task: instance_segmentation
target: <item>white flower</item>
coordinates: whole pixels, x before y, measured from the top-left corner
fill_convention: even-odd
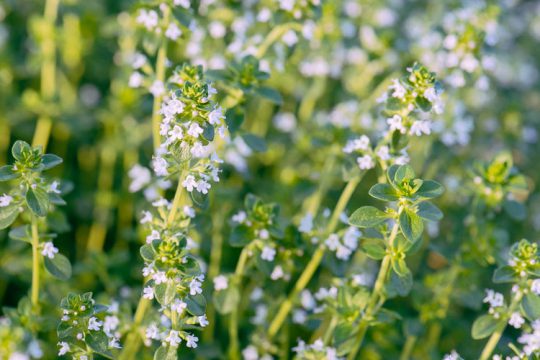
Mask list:
[[[100,321],[95,317],[91,317],[89,320],[88,325],[88,330],[99,331],[103,323]]]
[[[438,101],[438,95],[434,87],[431,87],[425,90],[423,95],[426,99],[432,103],[434,103]]]
[[[411,135],[420,136],[423,134],[429,135],[431,132],[431,125],[430,121],[421,120],[417,120],[411,125],[410,132]]]
[[[143,211],[142,214],[143,215],[140,221],[141,224],[145,224],[153,221],[153,217],[151,213],[148,211]]]
[[[258,231],[258,236],[259,238],[264,240],[268,239],[270,235],[267,229],[262,229]]]
[[[190,0],[174,0],[174,5],[176,6],[180,6],[186,9],[189,9],[191,5]]]
[[[108,342],[108,346],[111,348],[117,348],[117,349],[121,348],[119,341],[119,339],[115,337],[111,337]]]
[[[192,123],[191,123],[187,131],[187,133],[191,136],[195,138],[198,138],[200,134],[202,134],[204,130],[196,123],[194,122]]]
[[[362,135],[360,138],[356,139],[349,140],[343,150],[346,153],[351,153],[354,151],[359,150],[364,151],[368,149],[370,143],[370,139],[365,135]]]
[[[356,160],[360,169],[364,170],[368,170],[374,167],[375,167],[375,162],[374,162],[372,157],[371,156],[367,154],[357,158]]]
[[[61,192],[58,188],[60,184],[58,181],[54,181],[50,184],[49,191],[51,193],[53,193],[60,194]]]
[[[201,327],[206,327],[209,323],[208,319],[207,319],[206,315],[202,315],[204,316],[200,316],[197,318]]]
[[[158,97],[164,94],[165,90],[165,87],[163,82],[159,80],[155,80],[152,84],[149,89],[150,93],[155,97]]]
[[[57,344],[60,348],[59,349],[58,355],[60,356],[64,355],[70,351],[70,347],[68,343],[64,342],[60,342]]]
[[[176,299],[171,305],[171,311],[177,312],[180,315],[182,315],[184,311],[187,307],[187,303],[184,302],[178,299]]]
[[[337,258],[343,260],[348,260],[352,252],[350,249],[345,246],[342,246],[341,244],[337,246],[336,256]]]
[[[452,350],[451,353],[445,355],[443,359],[444,360],[459,360],[460,358],[459,354],[454,350]]]
[[[392,96],[396,98],[400,98],[400,99],[404,97],[406,93],[406,90],[404,86],[400,83],[398,79],[394,79],[393,78],[392,83],[389,88],[393,90],[392,95]]]
[[[156,230],[152,230],[151,234],[149,234],[146,238],[146,243],[148,244],[152,243],[152,241],[156,240],[160,240],[160,233]]]
[[[167,139],[169,143],[171,143],[177,140],[181,140],[183,137],[183,130],[180,126],[176,125],[175,125],[172,130],[168,131],[168,135],[169,135],[168,139]]]
[[[213,125],[217,125],[221,124],[223,119],[225,118],[222,112],[222,108],[221,107],[217,107],[209,113],[208,118],[209,123]]]
[[[150,300],[152,300],[154,297],[154,289],[150,286],[146,286],[148,287],[144,287],[143,292],[143,298]]]
[[[117,316],[106,316],[104,320],[103,328],[104,332],[108,335],[111,336],[113,331],[116,330],[119,325],[119,320]]]
[[[27,351],[32,358],[38,359],[43,357],[43,351],[37,340],[33,340],[29,343]]]
[[[228,279],[226,276],[222,275],[217,275],[213,280],[214,285],[214,289],[215,291],[219,291],[224,290],[228,288]]]
[[[390,156],[389,147],[385,145],[383,146],[382,146],[377,150],[376,154],[381,160],[386,161],[390,159]]]
[[[257,350],[254,345],[250,345],[242,351],[242,355],[244,360],[259,360],[259,358]]]
[[[52,242],[45,242],[42,247],[41,255],[48,257],[49,259],[53,259],[58,252],[59,252],[57,248],[54,246]]]
[[[499,307],[504,305],[504,298],[502,294],[498,293],[491,289],[486,289],[486,296],[483,300],[484,303],[489,303],[491,307]]]
[[[540,279],[535,279],[531,284],[531,291],[537,295],[540,295]]]
[[[272,280],[277,280],[284,277],[284,273],[283,268],[279,265],[278,264],[273,270],[270,276]]]
[[[358,246],[358,240],[362,234],[360,230],[358,228],[350,226],[346,231],[343,236],[343,244],[352,250],[356,249]]]
[[[396,131],[394,130],[400,131],[402,134],[406,134],[406,130],[402,122],[402,117],[396,114],[391,118],[387,118],[387,123],[390,127],[390,131]]]
[[[221,22],[217,21],[213,21],[208,24],[208,28],[210,36],[215,39],[218,39],[223,37],[226,33],[226,27]]]
[[[178,347],[182,340],[181,339],[179,336],[179,332],[175,330],[171,330],[167,336],[164,340],[166,342],[172,347]]]
[[[192,192],[193,190],[197,185],[197,183],[193,175],[188,175],[184,181],[182,182],[182,186],[186,188],[187,191]]]
[[[5,194],[4,194],[0,196],[0,207],[6,207],[10,205],[13,200],[13,197],[9,195]]]
[[[131,181],[129,188],[129,192],[136,192],[140,190],[145,186],[151,181],[151,173],[149,169],[138,164],[136,164],[129,170],[128,175]]]
[[[268,261],[273,261],[275,257],[276,253],[276,250],[273,248],[268,246],[264,246],[261,253],[261,259]]]
[[[325,244],[328,248],[331,251],[335,251],[340,244],[339,240],[339,236],[336,234],[330,234],[328,238],[325,240]]]
[[[167,169],[168,165],[167,161],[163,158],[159,156],[155,156],[152,161],[152,166],[157,176],[166,176],[168,175],[168,171]]]
[[[159,284],[167,282],[168,279],[167,278],[166,273],[162,271],[159,271],[154,274],[153,275],[152,277],[156,284],[160,285]]]
[[[137,88],[141,86],[143,82],[144,78],[142,74],[138,72],[135,72],[131,74],[128,82],[129,87],[133,88]]]
[[[178,39],[181,36],[182,32],[176,24],[176,23],[172,22],[174,23],[170,23],[165,33],[165,36],[170,39],[174,41]]]
[[[199,339],[195,336],[191,334],[187,334],[186,342],[186,346],[190,348],[197,348],[197,343]]]
[[[307,213],[301,220],[298,229],[300,232],[305,233],[311,232],[313,228],[313,216],[311,213]]]
[[[208,182],[202,179],[198,181],[196,187],[197,187],[197,191],[203,193],[203,194],[207,194],[211,186]]]
[[[513,312],[511,316],[508,323],[512,326],[517,329],[521,328],[521,326],[525,323],[525,319],[517,312]]]
[[[246,212],[242,211],[239,211],[237,214],[233,215],[231,219],[232,221],[237,223],[240,224],[244,223],[245,219],[246,221],[247,216]]]
[[[156,339],[156,340],[160,338],[160,335],[158,327],[154,324],[152,324],[146,328],[145,334],[147,339]]]
[[[158,25],[158,15],[156,11],[152,10],[141,9],[136,19],[137,23],[141,24],[147,28],[147,30],[151,30]]]
[[[207,152],[207,148],[200,142],[196,141],[193,145],[193,146],[190,150],[191,154],[196,158],[200,158],[205,156]]]
[[[202,293],[202,289],[201,287],[202,283],[196,279],[194,279],[190,282],[189,286],[190,290],[190,295],[194,295]]]
[[[183,207],[183,209],[184,215],[190,218],[194,218],[196,216],[195,209],[187,205]]]

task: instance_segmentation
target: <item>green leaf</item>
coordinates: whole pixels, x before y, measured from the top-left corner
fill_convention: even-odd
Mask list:
[[[156,285],[154,293],[157,301],[162,305],[165,306],[169,305],[175,297],[176,293],[176,284],[172,281],[167,281],[167,282]]]
[[[177,354],[177,349],[179,348],[167,347],[162,345],[155,351],[153,359],[156,360],[176,360],[178,359]]]
[[[151,262],[154,260],[156,253],[153,247],[149,244],[144,244],[146,245],[141,246],[140,250],[140,254],[142,258],[146,261]]]
[[[107,335],[103,332],[99,331],[91,331],[85,336],[85,341],[92,350],[96,353],[100,355],[108,358],[113,360],[113,354],[109,351],[108,346],[108,339]]]
[[[496,283],[512,283],[519,279],[517,275],[516,275],[515,271],[512,267],[505,265],[507,266],[502,266],[498,268],[494,271],[493,278],[493,282]]]
[[[266,152],[267,150],[267,146],[265,140],[260,137],[253,134],[247,133],[245,133],[241,135],[241,137],[244,141],[253,151],[258,152]]]
[[[410,165],[402,165],[398,167],[396,171],[393,179],[396,184],[400,184],[404,181],[409,181],[414,179],[415,175],[414,171]]]
[[[235,286],[229,286],[228,288],[220,291],[215,291],[213,297],[214,304],[217,311],[221,314],[227,314],[231,312],[238,307],[240,300],[240,294],[238,288]]]
[[[8,181],[19,177],[20,175],[12,170],[12,166],[10,165],[6,165],[1,167],[0,168],[0,182]]]
[[[244,112],[238,108],[231,108],[226,111],[225,117],[225,121],[228,129],[231,134],[235,134],[241,126],[244,121]]]
[[[68,280],[71,276],[72,272],[72,268],[69,260],[64,255],[60,254],[55,254],[54,258],[44,257],[44,261],[45,267],[51,275],[61,280]]]
[[[503,207],[506,213],[509,216],[513,219],[518,221],[522,221],[525,220],[527,212],[526,207],[521,203],[514,200],[505,200],[503,203]]]
[[[424,180],[422,184],[416,193],[416,195],[420,196],[424,198],[433,198],[438,197],[443,194],[444,190],[443,186],[437,182],[432,180]]]
[[[62,163],[64,161],[59,156],[52,154],[44,154],[42,157],[42,161],[43,169],[46,170],[54,167]]]
[[[492,315],[482,315],[474,321],[472,328],[472,338],[476,340],[482,339],[487,337],[497,330],[504,326],[505,324],[504,320],[499,319],[495,319]]]
[[[407,296],[411,290],[413,285],[413,280],[411,272],[408,273],[403,276],[400,276],[393,271],[392,271],[390,275],[390,279],[386,287],[386,291],[389,298],[395,297],[399,295],[400,296]]]
[[[369,195],[377,199],[385,201],[396,201],[400,198],[392,186],[388,184],[377,184],[373,186],[372,186],[369,191]]]
[[[42,217],[46,216],[50,205],[48,194],[45,190],[40,187],[36,187],[36,189],[29,188],[26,195],[26,201],[28,206],[33,213],[38,216]]]
[[[416,214],[408,209],[404,209],[401,213],[399,217],[399,225],[402,232],[406,239],[414,243],[422,234],[424,227],[422,219]]]
[[[230,76],[228,71],[223,69],[212,69],[214,70],[209,70],[205,71],[205,76],[210,80],[216,81],[217,80],[229,80]]]
[[[400,258],[401,259],[392,259],[392,267],[396,274],[401,277],[404,277],[410,274],[410,271],[406,264],[405,260]]]
[[[199,294],[192,296],[191,295],[186,297],[185,301],[187,305],[187,311],[194,316],[202,316],[205,314],[206,308],[206,301],[203,295]]]
[[[425,112],[429,112],[431,110],[432,106],[431,102],[425,98],[421,96],[417,96],[415,100],[416,105],[423,111]]]
[[[282,105],[283,101],[281,94],[276,90],[268,87],[260,87],[256,89],[256,93],[261,96],[277,105]]]
[[[381,260],[386,254],[386,249],[382,239],[373,239],[364,239],[362,242],[361,248],[366,254],[369,257],[376,260]]]
[[[349,224],[354,226],[363,228],[368,227],[373,227],[378,225],[384,222],[388,217],[386,213],[372,206],[365,206],[358,209],[350,216],[349,220]]]
[[[31,148],[29,144],[23,141],[19,140],[17,140],[12,147],[12,154],[15,159],[19,161],[23,160],[23,152],[28,152],[32,149]]]
[[[5,207],[0,207],[0,230],[4,229],[8,227],[14,222],[17,217],[19,213],[19,206],[13,203]]]
[[[421,202],[418,206],[417,212],[416,214],[422,218],[429,221],[433,221],[435,222],[440,220],[443,218],[443,214],[440,209],[431,203],[427,201],[423,201],[425,202]]]
[[[251,240],[249,236],[250,232],[248,227],[244,225],[241,225],[234,227],[229,238],[229,244],[233,247],[242,247],[248,244]]]
[[[12,229],[8,234],[11,239],[25,242],[30,243],[32,243],[31,233],[31,229],[29,225],[24,225]]]
[[[532,321],[536,320],[540,318],[540,297],[533,293],[529,292],[529,293],[525,295],[522,301],[521,305],[523,312],[527,315],[528,319]]]

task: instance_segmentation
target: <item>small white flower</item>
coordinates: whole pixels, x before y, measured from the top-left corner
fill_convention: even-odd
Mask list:
[[[208,182],[202,179],[198,181],[196,187],[197,187],[197,191],[204,194],[207,194],[211,186]]]
[[[150,286],[146,286],[148,287],[144,287],[143,292],[143,298],[150,300],[152,300],[154,297],[154,289]]]
[[[53,244],[52,242],[47,242],[43,244],[41,254],[47,257],[52,260],[59,251]]]
[[[376,154],[381,160],[385,161],[389,160],[391,156],[390,155],[389,147],[385,145],[383,146],[382,146],[377,150]]]
[[[421,120],[416,120],[411,126],[410,131],[410,135],[421,136],[424,134],[429,135],[431,132],[431,124],[429,121]]]
[[[402,117],[396,114],[391,118],[387,118],[387,123],[390,127],[390,131],[396,131],[394,130],[400,131],[402,134],[406,134],[406,130],[402,122]]]
[[[222,108],[221,107],[217,107],[209,113],[208,118],[209,123],[213,125],[217,125],[221,124],[223,119],[225,119],[225,118],[222,112]]]
[[[186,342],[186,346],[190,348],[197,348],[197,343],[199,339],[195,336],[191,334],[187,334]]]
[[[152,84],[149,89],[150,92],[154,97],[158,97],[164,94],[165,92],[165,87],[163,82],[159,80],[155,80]]]
[[[458,360],[460,359],[460,355],[454,350],[452,350],[451,353],[445,355],[443,359],[444,360]]]
[[[232,221],[237,223],[240,224],[244,223],[245,219],[246,221],[247,216],[246,212],[242,211],[239,211],[237,214],[233,215],[231,219]]]
[[[151,213],[148,211],[143,211],[142,214],[143,215],[140,221],[141,224],[145,224],[153,221],[153,217]]]
[[[119,324],[119,320],[117,316],[106,316],[104,320],[103,327],[104,332],[109,336],[112,336],[112,332],[118,328]]]
[[[134,88],[138,88],[142,85],[144,78],[142,74],[138,72],[135,72],[131,74],[128,82],[129,87]]]
[[[228,288],[228,279],[226,276],[222,275],[217,275],[213,280],[214,285],[214,289],[215,291],[219,291],[224,290]]]
[[[268,246],[264,246],[261,253],[261,259],[265,260],[270,262],[274,260],[276,254],[276,250],[273,248]]]
[[[54,181],[50,184],[49,191],[51,193],[61,194],[61,191],[59,189],[60,183],[58,181]]]
[[[166,342],[172,347],[178,347],[182,340],[181,339],[179,336],[179,332],[175,330],[171,330],[167,336],[164,340]]]
[[[206,327],[209,323],[208,319],[207,319],[206,315],[202,315],[204,316],[200,316],[197,318],[199,323],[201,327]]]
[[[339,240],[339,236],[336,234],[330,234],[328,238],[325,240],[325,244],[328,248],[331,251],[335,251],[338,247],[340,244]]]
[[[200,134],[202,134],[204,130],[199,125],[199,124],[192,122],[194,123],[191,123],[187,131],[187,133],[191,136],[195,138],[198,138]]]
[[[357,139],[349,140],[343,150],[346,153],[351,153],[354,151],[359,150],[364,151],[368,149],[370,143],[370,139],[365,135],[362,135],[361,137]]]
[[[119,339],[115,337],[111,337],[108,342],[108,346],[111,348],[117,348],[117,349],[121,348],[119,341]]]
[[[147,339],[156,339],[154,340],[160,339],[160,335],[158,327],[154,324],[152,324],[146,328],[145,335]]]
[[[0,196],[0,207],[6,207],[10,205],[13,200],[13,197],[9,195],[5,194],[4,194]]]
[[[140,190],[145,186],[150,183],[151,179],[151,173],[149,169],[138,164],[136,164],[129,170],[128,175],[131,180],[129,188],[130,193],[136,192]]]
[[[486,296],[483,300],[484,303],[489,303],[491,307],[499,307],[504,305],[504,296],[500,293],[498,293],[491,289],[486,289]]]
[[[537,295],[540,295],[540,279],[535,279],[531,284],[531,291]]]
[[[183,139],[183,130],[180,126],[176,125],[175,125],[172,130],[168,131],[168,135],[169,135],[168,139],[169,143],[171,143],[175,141]]]
[[[195,279],[191,281],[189,285],[190,291],[190,295],[194,295],[202,293],[202,289],[201,287],[202,283],[196,279]]]
[[[183,207],[183,209],[184,215],[190,218],[194,218],[196,216],[195,209],[187,205]]]
[[[307,213],[301,220],[299,225],[298,230],[303,233],[308,233],[312,231],[313,229],[313,216],[311,213]]]
[[[180,6],[186,9],[189,9],[191,5],[190,0],[174,0],[174,5],[176,6]]]
[[[175,22],[171,23],[170,23],[165,33],[165,36],[170,39],[174,41],[178,39],[181,36],[182,32]]]
[[[183,180],[182,185],[187,191],[192,192],[195,187],[197,187],[197,182],[194,177],[193,175],[188,175],[184,181]]]
[[[252,345],[251,345],[247,347],[242,351],[243,360],[259,360],[259,356],[256,348]]]
[[[152,166],[157,176],[166,176],[168,175],[168,171],[167,169],[168,165],[167,161],[163,158],[159,156],[155,156],[152,161]]]
[[[70,351],[70,347],[68,343],[64,342],[60,342],[57,344],[60,348],[59,349],[58,355],[60,356],[64,355]]]
[[[513,312],[511,316],[508,323],[512,326],[517,329],[521,328],[521,326],[525,323],[525,319],[517,312]]]
[[[272,280],[277,280],[284,277],[284,273],[283,268],[279,265],[278,264],[273,270],[270,276]]]
[[[402,85],[398,79],[394,79],[393,78],[392,83],[389,88],[393,90],[392,95],[393,97],[401,99],[405,96],[406,92],[406,90],[404,86]]]
[[[171,311],[177,312],[181,316],[187,307],[187,303],[184,302],[178,299],[176,299],[171,305]]]
[[[141,9],[136,19],[136,22],[145,26],[147,30],[152,30],[157,26],[158,22],[158,15],[156,11],[152,10]]]
[[[360,169],[364,170],[368,170],[374,167],[375,167],[375,162],[374,162],[372,157],[371,156],[366,154],[356,159],[358,165]]]
[[[95,317],[91,317],[89,320],[88,325],[88,330],[99,331],[103,323],[100,321]]]
[[[434,103],[438,101],[438,95],[434,87],[431,87],[425,90],[423,95],[426,99],[432,103]]]
[[[153,275],[152,277],[156,284],[160,285],[159,284],[167,282],[168,279],[167,278],[166,273],[162,271],[159,271],[154,274]]]

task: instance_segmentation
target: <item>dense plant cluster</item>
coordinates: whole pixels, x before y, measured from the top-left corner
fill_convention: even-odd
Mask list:
[[[538,182],[540,89],[540,5],[537,1],[267,0],[259,1],[191,0],[7,0],[0,3],[0,345],[0,359],[156,359],[309,360],[402,359],[540,359],[540,197],[535,187]]]

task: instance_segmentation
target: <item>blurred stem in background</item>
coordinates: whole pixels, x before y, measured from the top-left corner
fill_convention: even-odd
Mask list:
[[[42,101],[45,103],[52,101],[56,93],[56,53],[55,24],[58,14],[59,0],[46,0],[45,4],[43,34],[42,33],[41,46],[42,60],[40,86]],[[33,146],[42,146],[45,151],[49,140],[52,127],[52,120],[49,114],[42,114],[38,119],[32,143]]]
[[[313,254],[309,262],[300,276],[291,292],[285,301],[281,304],[277,313],[270,325],[268,331],[268,336],[271,340],[277,334],[291,310],[294,302],[300,293],[307,285],[315,273],[323,258],[325,253],[325,246],[322,242]],[[349,181],[343,190],[331,216],[330,220],[324,232],[325,235],[332,233],[338,225],[339,217],[344,210],[356,188],[360,182],[364,173],[362,173],[349,180]]]
[[[32,274],[31,297],[31,301],[32,307],[36,313],[39,313],[39,299],[40,277],[40,262],[39,241],[38,224],[38,220],[36,216],[32,214],[31,226],[32,244]]]
[[[238,335],[238,324],[239,310],[240,306],[236,306],[233,310],[230,315],[229,324],[229,341],[228,358],[231,360],[240,360],[240,349]],[[248,259],[249,253],[253,250],[248,246],[242,250],[239,258],[234,275],[233,282],[232,286],[241,287],[242,278],[244,274],[246,263]],[[238,290],[241,292],[241,289]]]
[[[159,112],[160,110],[163,97],[162,94],[154,97],[152,113],[152,124],[153,138],[154,150],[158,149],[161,141],[160,136],[160,127],[161,117]],[[168,42],[166,36],[162,36],[161,43],[157,53],[156,66],[155,70],[156,80],[164,84],[165,80],[165,75],[167,56],[167,48]],[[163,22],[168,23],[170,15],[170,9],[166,6],[163,10]]]
[[[2,117],[1,119],[0,117],[0,163],[5,164],[7,163],[7,156],[10,143],[11,134],[10,130],[10,126],[9,123],[6,118]]]

